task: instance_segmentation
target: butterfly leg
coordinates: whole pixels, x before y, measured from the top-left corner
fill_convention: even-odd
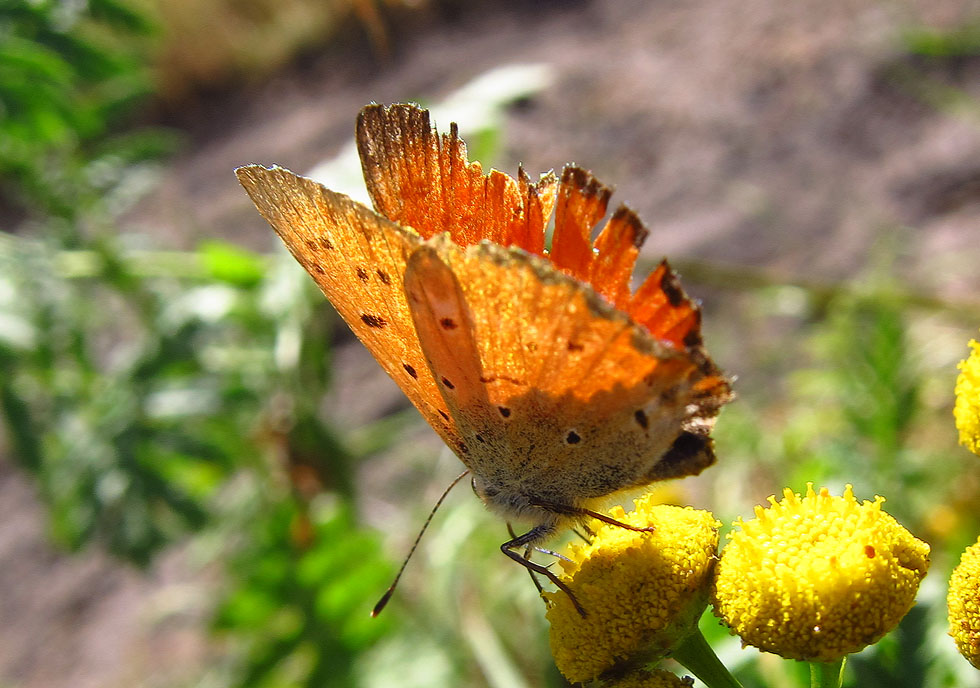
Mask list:
[[[570,516],[591,517],[608,524],[617,526],[628,530],[640,532],[655,532],[654,526],[643,527],[635,526],[617,520],[609,516],[589,509],[542,501],[533,501],[532,505],[552,512],[558,514]]]
[[[553,533],[555,529],[553,525],[539,525],[519,536],[513,538],[500,546],[501,551],[510,558],[530,571],[544,576],[569,597],[579,614],[584,618],[586,614],[585,610],[578,601],[568,586],[558,578],[556,574],[546,567],[531,561],[514,550],[524,547],[532,546],[533,542],[537,541]]]
[[[530,568],[526,568],[533,583],[539,594],[543,593],[543,588],[538,579],[534,571]],[[523,560],[529,563],[532,550],[532,545],[526,545],[523,554]],[[512,539],[516,539],[517,536],[511,524],[508,521],[507,526],[508,532]]]
[[[553,550],[546,549],[536,546],[532,548],[538,552],[548,555],[552,556],[558,559],[561,559],[568,562],[573,562],[570,558],[560,553]]]

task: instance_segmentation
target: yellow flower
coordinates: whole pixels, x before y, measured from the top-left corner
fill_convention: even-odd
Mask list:
[[[603,688],[689,688],[694,685],[693,679],[689,677],[682,678],[670,672],[657,669],[636,669],[621,677],[603,682]]]
[[[719,524],[709,512],[673,506],[653,504],[649,496],[636,500],[636,509],[628,514],[618,507],[609,512],[614,519],[638,527],[654,527],[653,532],[640,532],[609,524],[594,523],[595,535],[589,545],[570,545],[568,553],[571,562],[561,561],[564,572],[562,577],[586,612],[584,619],[564,592],[544,593],[551,604],[547,616],[551,624],[551,648],[557,667],[572,683],[592,680],[616,665],[660,659],[693,630],[707,603],[707,588],[716,558]]]
[[[961,361],[958,367],[960,371],[955,388],[956,399],[954,409],[954,415],[960,443],[976,454],[980,455],[980,343],[971,339],[970,344],[972,351],[970,356],[965,360]]]
[[[714,611],[744,643],[792,659],[831,662],[875,642],[895,626],[910,609],[929,564],[929,546],[914,537],[881,507],[882,497],[858,504],[848,484],[842,497],[831,496],[825,487],[816,495],[809,483],[804,499],[786,488],[782,502],[770,497],[770,508],[755,507],[756,518],[735,523],[740,529],[729,534],[731,542],[723,549],[712,592]]]
[[[949,584],[948,599],[950,634],[954,639],[961,654],[974,666],[980,669],[980,539],[978,542],[965,550],[958,565],[952,573]]]

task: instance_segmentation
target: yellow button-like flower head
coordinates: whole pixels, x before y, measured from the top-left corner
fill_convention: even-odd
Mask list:
[[[954,415],[960,443],[980,456],[980,343],[971,339],[970,344],[972,352],[968,358],[960,362],[959,367],[960,373],[957,380],[955,388],[956,399],[954,409]]]
[[[948,599],[950,634],[954,639],[960,652],[974,666],[980,669],[980,539],[978,542],[965,550],[958,565],[952,573],[949,584]]]
[[[614,519],[638,527],[654,527],[654,532],[640,532],[609,524],[595,523],[595,536],[589,545],[570,545],[568,553],[571,562],[561,561],[564,572],[562,577],[586,612],[584,619],[564,592],[545,593],[551,607],[546,615],[551,624],[551,646],[557,667],[572,682],[590,681],[620,663],[647,661],[662,657],[693,630],[707,603],[707,591],[716,557],[719,524],[709,512],[673,506],[652,504],[647,496],[636,501],[636,509],[628,514],[618,507],[609,512]]]
[[[831,662],[875,642],[896,625],[912,606],[919,585],[929,566],[929,545],[917,539],[881,508],[882,498],[858,504],[848,485],[842,497],[831,496],[825,487],[817,495],[810,484],[803,499],[787,488],[781,502],[770,496],[770,508],[755,507],[756,518],[738,523],[721,555],[712,592],[714,611],[745,644],[792,659]]]

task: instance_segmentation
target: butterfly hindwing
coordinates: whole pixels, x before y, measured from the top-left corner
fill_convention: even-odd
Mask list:
[[[421,346],[435,379],[451,382],[440,387],[466,446],[465,464],[502,493],[519,493],[555,503],[575,503],[646,482],[660,458],[667,453],[698,405],[698,386],[706,375],[684,351],[662,344],[608,305],[589,288],[527,253],[486,243],[463,250],[443,236],[427,242],[409,261],[406,288]],[[705,467],[690,465],[687,474]],[[686,474],[673,466],[672,475]]]

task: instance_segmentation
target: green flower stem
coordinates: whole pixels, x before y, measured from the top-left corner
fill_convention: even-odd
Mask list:
[[[699,629],[695,629],[694,633],[684,640],[672,653],[672,658],[689,670],[709,688],[742,688],[741,684],[733,677],[714,652]]]
[[[811,677],[810,688],[838,688],[842,685],[845,657],[840,659],[829,663],[815,662],[810,662],[810,673]]]

